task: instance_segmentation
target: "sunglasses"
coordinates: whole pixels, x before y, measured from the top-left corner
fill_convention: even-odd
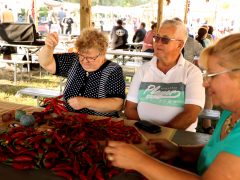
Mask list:
[[[167,37],[162,37],[158,35],[157,35],[153,36],[153,38],[154,40],[157,44],[160,40],[162,44],[167,44],[171,41],[181,41],[183,40],[179,40]]]

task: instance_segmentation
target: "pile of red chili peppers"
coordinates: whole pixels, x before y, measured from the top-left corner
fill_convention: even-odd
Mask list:
[[[34,112],[33,115],[36,119],[34,127],[25,127],[21,126],[12,128],[7,132],[0,133],[0,162],[10,165],[17,169],[33,169],[44,168],[51,169],[52,172],[69,180],[76,178],[82,180],[99,179],[97,180],[110,179],[124,170],[113,167],[109,161],[106,158],[104,151],[104,147],[108,140],[116,140],[136,144],[141,143],[141,136],[134,127],[124,125],[124,121],[112,121],[111,117],[101,120],[89,120],[86,115],[63,113],[57,116],[53,116],[47,112]],[[42,131],[38,131],[35,127],[39,126],[42,124],[47,124],[52,128]]]
[[[43,101],[43,106],[46,108],[42,111],[47,112],[53,112],[59,115],[63,112],[67,112],[67,109],[64,107],[65,101],[61,100],[63,97],[63,95],[58,96],[53,98],[45,98]]]

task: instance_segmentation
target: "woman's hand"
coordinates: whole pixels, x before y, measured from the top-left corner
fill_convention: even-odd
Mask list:
[[[127,169],[131,169],[136,170],[136,165],[141,164],[146,156],[145,154],[134,146],[130,144],[128,144],[121,142],[113,141],[109,141],[108,145],[105,149],[105,151],[107,155],[108,161],[109,159],[112,163],[112,165],[122,168]]]
[[[51,48],[54,49],[57,45],[59,40],[58,35],[56,32],[52,32],[54,33],[49,33],[46,38],[45,43],[46,46]]]
[[[87,98],[82,97],[80,96],[76,96],[78,97],[73,97],[68,100],[69,105],[74,109],[77,110],[84,109],[82,108],[87,108],[87,103],[86,105],[87,101]]]
[[[177,145],[170,141],[165,139],[159,139],[157,140],[150,140],[148,144],[149,146],[151,156],[152,156],[160,160],[167,161],[172,161],[177,157],[179,156],[179,150]]]

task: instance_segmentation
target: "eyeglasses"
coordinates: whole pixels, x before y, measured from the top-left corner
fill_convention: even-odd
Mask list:
[[[162,37],[158,35],[154,35],[153,38],[156,43],[158,43],[160,40],[162,44],[167,44],[171,41],[181,41],[183,40],[179,40],[167,37]]]
[[[85,59],[90,62],[94,62],[101,54],[100,52],[96,57],[89,57],[85,56],[78,52],[77,54],[79,55],[80,61],[83,61]]]
[[[231,69],[216,73],[210,73],[210,74],[206,71],[207,70],[203,71],[202,76],[203,76],[203,80],[206,81],[215,76],[216,76],[227,73],[236,71],[240,70],[240,68],[234,68],[236,69]]]

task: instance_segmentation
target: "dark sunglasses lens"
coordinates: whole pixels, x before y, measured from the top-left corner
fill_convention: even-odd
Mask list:
[[[159,43],[157,42],[161,41],[161,43],[166,44],[168,44],[170,40],[170,39],[166,37],[155,36],[153,37],[155,41],[155,42]]]
[[[161,40],[162,43],[164,44],[168,44],[170,40],[170,39],[166,37],[162,37]]]

